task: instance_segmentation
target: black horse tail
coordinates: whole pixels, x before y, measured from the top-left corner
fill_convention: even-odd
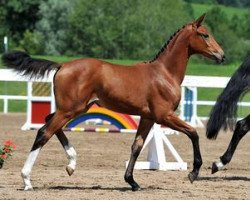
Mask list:
[[[24,76],[29,76],[29,78],[34,78],[32,77],[40,78],[45,77],[43,76],[48,75],[51,70],[60,68],[60,64],[50,61],[43,59],[31,58],[27,53],[19,51],[15,51],[15,52],[6,53],[2,55],[2,61],[4,65],[8,68],[13,69],[19,73]]]
[[[211,111],[209,121],[208,119],[206,134],[207,138],[212,139],[216,139],[219,131],[223,126],[224,130],[226,130],[229,126],[231,130],[232,130],[236,122],[237,114],[237,103],[244,95],[250,88],[250,57],[248,57],[235,72],[228,83],[226,87],[218,97],[217,101],[215,105]]]

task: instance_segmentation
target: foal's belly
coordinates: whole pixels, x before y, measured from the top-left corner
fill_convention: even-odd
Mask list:
[[[136,104],[135,102],[131,103],[127,101],[127,102],[117,99],[110,99],[99,97],[98,99],[98,103],[101,106],[116,112],[128,114],[133,115],[146,116],[150,116],[150,110],[147,104]]]

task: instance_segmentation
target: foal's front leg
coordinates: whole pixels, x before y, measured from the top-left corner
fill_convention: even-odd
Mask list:
[[[191,183],[195,180],[197,179],[201,165],[202,165],[202,158],[200,153],[199,142],[199,137],[196,130],[191,126],[186,123],[173,113],[170,113],[165,116],[162,123],[166,126],[177,131],[183,132],[185,134],[191,139],[193,147],[194,160],[193,163],[193,168],[192,172],[190,172],[188,176]]]
[[[212,174],[215,173],[220,170],[227,164],[230,162],[236,149],[238,144],[243,137],[250,129],[250,115],[247,116],[247,117],[237,122],[236,127],[229,145],[225,153],[221,156],[219,161],[215,162],[213,162],[212,167]]]
[[[140,186],[134,181],[133,174],[134,166],[137,159],[140,153],[145,141],[148,134],[150,130],[154,123],[152,120],[145,119],[141,119],[139,125],[135,139],[131,149],[132,150],[131,155],[128,166],[126,170],[124,178],[127,183],[132,186],[132,191],[136,191],[140,189]]]

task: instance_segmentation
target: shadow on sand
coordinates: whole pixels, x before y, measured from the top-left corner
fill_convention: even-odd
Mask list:
[[[132,191],[131,188],[132,187],[103,187],[99,185],[97,186],[86,187],[72,186],[58,186],[50,187],[47,189],[52,190],[95,190],[112,191],[118,191],[123,192]],[[152,186],[147,187],[149,188],[140,188],[140,191],[153,190],[167,190],[169,189],[163,188]]]
[[[250,178],[245,176],[230,176],[220,177],[210,176],[212,177],[208,176],[202,176],[204,177],[200,177],[196,180],[199,181],[205,181],[203,180],[212,181],[225,181],[223,180],[230,181],[250,181]]]
[[[114,190],[123,192],[127,191],[131,191],[131,188],[129,187],[103,187],[99,185],[95,186],[86,187],[82,186],[56,186],[50,187],[47,189],[52,190],[99,190],[110,191],[114,191]]]
[[[103,187],[99,185],[95,185],[97,186],[59,186],[43,187],[39,188],[40,187],[35,187],[34,189],[35,191],[40,190],[48,190],[46,189],[53,190],[83,190],[81,191],[88,190],[92,190],[111,191],[117,191],[124,192],[131,191],[131,187]],[[206,176],[202,176],[204,177],[200,177],[195,181],[210,181],[214,182],[221,181],[250,181],[250,177],[240,176],[228,176],[222,177]],[[141,188],[140,191],[153,190],[170,190],[172,189],[168,189],[154,186],[150,186],[147,188]],[[21,191],[24,189],[16,189]],[[1,185],[0,187],[1,189]]]

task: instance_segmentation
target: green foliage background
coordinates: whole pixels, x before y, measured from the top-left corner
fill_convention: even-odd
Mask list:
[[[249,8],[238,8],[249,6],[249,1],[239,0],[231,0],[227,1],[217,0],[211,0],[207,1],[199,0],[159,0],[155,1],[149,0],[124,0],[120,1],[106,0],[25,0],[21,1],[15,0],[0,0],[0,39],[7,35],[10,41],[10,49],[22,49],[32,54],[59,55],[95,57],[103,58],[147,60],[152,59],[160,48],[176,30],[185,24],[192,21],[204,12],[207,12],[206,24],[210,29],[219,43],[221,43],[226,52],[227,62],[231,62],[237,60],[242,60],[245,56],[249,54],[250,44],[249,32],[250,22],[250,17]],[[224,7],[229,5],[234,7]],[[1,51],[4,51],[1,45]]]

